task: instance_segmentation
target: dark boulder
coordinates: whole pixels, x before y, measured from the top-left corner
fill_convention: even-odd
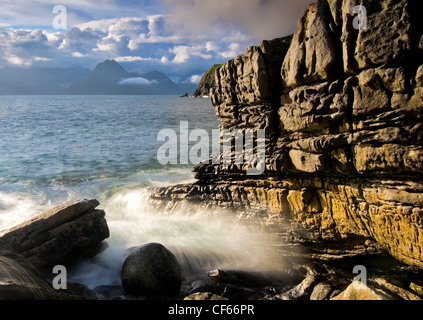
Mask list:
[[[138,296],[143,296],[149,298],[171,298],[179,294],[181,287],[181,273],[180,266],[175,256],[167,249],[163,245],[156,243],[149,243],[136,248],[128,255],[123,264],[121,272],[121,279],[123,287],[128,294]]]

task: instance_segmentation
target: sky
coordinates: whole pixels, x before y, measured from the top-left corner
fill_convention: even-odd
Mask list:
[[[203,72],[216,63],[222,63],[244,52],[248,46],[256,45],[262,40],[285,36],[294,32],[296,24],[311,0],[127,0],[99,0],[95,1],[77,0],[62,1],[58,0],[0,0],[0,67],[68,67],[79,66],[93,70],[95,65],[107,59],[114,59],[124,66],[130,72],[144,73],[156,70],[163,72],[176,81],[188,76],[189,81],[198,82]]]

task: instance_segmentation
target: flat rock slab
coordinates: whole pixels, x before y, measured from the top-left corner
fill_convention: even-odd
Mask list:
[[[105,217],[105,211],[95,209],[100,203],[96,200],[83,200],[79,201],[69,202],[49,210],[30,220],[2,232],[0,239],[0,250],[7,250],[15,252],[21,255],[34,265],[41,266],[61,264],[69,260],[70,256],[80,253],[99,246],[102,241],[109,237],[109,229]]]

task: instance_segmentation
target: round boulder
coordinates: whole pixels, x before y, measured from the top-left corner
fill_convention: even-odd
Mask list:
[[[138,247],[131,252],[124,261],[121,272],[121,279],[123,287],[128,294],[139,296],[143,296],[151,298],[171,298],[180,293],[181,283],[181,273],[180,266],[175,256],[166,248],[162,245],[157,243],[149,243]]]

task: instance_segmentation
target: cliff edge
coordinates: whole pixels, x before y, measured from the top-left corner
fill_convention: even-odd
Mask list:
[[[304,15],[299,21],[293,37],[261,42],[259,46],[248,48],[245,53],[226,63],[215,72],[216,86],[212,89],[211,98],[222,129],[265,129],[265,171],[259,176],[247,176],[245,166],[234,164],[202,164],[195,168],[197,183],[156,189],[150,199],[159,206],[174,208],[183,203],[194,206],[199,203],[236,212],[240,218],[258,217],[268,224],[278,226],[294,240],[308,244],[317,252],[343,253],[348,252],[364,253],[377,249],[387,250],[400,261],[423,269],[423,20],[418,17],[417,0],[370,0],[365,2],[365,11],[357,12],[359,0],[319,0],[308,7]]]
[[[208,70],[204,73],[196,89],[193,94],[193,97],[200,97],[209,96],[210,94],[211,89],[216,86],[215,78],[215,74],[216,70],[222,66],[222,64],[215,64]]]

